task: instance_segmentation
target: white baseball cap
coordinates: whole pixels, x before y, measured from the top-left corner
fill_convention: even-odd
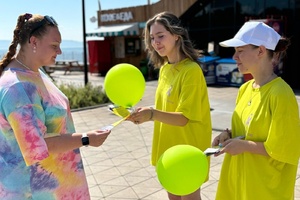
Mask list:
[[[218,43],[222,46],[225,47],[237,47],[246,45],[251,44],[257,46],[263,45],[264,46],[268,49],[273,50],[275,50],[276,46],[278,42],[281,37],[274,29],[262,22],[252,21],[250,22],[246,22],[232,39],[226,40],[222,42]]]

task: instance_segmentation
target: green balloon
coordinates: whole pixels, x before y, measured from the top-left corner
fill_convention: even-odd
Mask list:
[[[208,159],[206,155],[199,149],[193,146],[189,145],[176,145],[166,150],[161,156],[156,166],[156,171],[160,182],[163,187],[170,193],[181,196],[187,195],[192,193],[199,189],[206,179],[208,175]]]
[[[111,101],[115,104],[119,106],[128,107],[132,107],[138,103],[144,95],[145,87],[145,80],[143,75],[140,70],[136,67],[130,64],[126,63],[122,63],[114,66],[108,71],[105,77],[104,82],[104,89],[106,94]]]

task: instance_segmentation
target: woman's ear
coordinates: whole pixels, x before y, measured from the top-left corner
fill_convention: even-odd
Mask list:
[[[259,56],[263,55],[267,52],[267,48],[266,50],[265,46],[262,46],[262,45],[258,47],[258,51],[259,49],[258,53],[260,54],[258,54]]]
[[[38,38],[34,36],[30,36],[29,41],[30,44],[36,46],[37,39]]]
[[[29,39],[29,44],[34,54],[35,52],[36,54],[37,42],[37,38],[35,36],[31,36]]]

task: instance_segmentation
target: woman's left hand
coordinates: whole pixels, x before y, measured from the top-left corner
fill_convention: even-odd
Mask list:
[[[245,152],[245,148],[247,141],[239,139],[236,139],[232,138],[234,139],[229,139],[223,142],[222,145],[223,148],[221,149],[219,154],[218,155],[225,153],[225,152],[230,154],[233,155],[237,155]]]

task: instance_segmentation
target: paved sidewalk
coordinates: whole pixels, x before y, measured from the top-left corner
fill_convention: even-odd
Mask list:
[[[81,150],[90,191],[93,200],[166,200],[167,196],[165,191],[160,184],[157,179],[154,167],[149,164],[152,138],[153,123],[149,122],[139,125],[135,125],[126,121],[113,129],[107,141],[100,148],[88,147],[82,147]],[[208,89],[211,107],[213,109],[211,113],[213,126],[212,139],[223,129],[230,126],[230,121],[238,88],[232,87],[225,87],[209,86]],[[82,132],[99,128],[119,120],[120,118],[109,112],[106,106],[96,108],[78,111],[72,113],[77,131]],[[202,186],[202,200],[213,200],[215,197],[223,156],[211,157],[210,172],[210,180]],[[68,75],[63,75],[63,72],[54,72],[53,77],[59,83],[66,83],[83,84],[83,74],[78,72],[73,72]],[[150,81],[146,83],[146,89],[145,94],[142,100],[137,106],[153,106],[155,92],[157,81]],[[295,199],[300,199],[300,174],[298,169],[297,180],[295,190]],[[103,77],[89,75],[89,81],[100,86],[103,82]],[[296,96],[299,103],[300,103],[300,96]]]

